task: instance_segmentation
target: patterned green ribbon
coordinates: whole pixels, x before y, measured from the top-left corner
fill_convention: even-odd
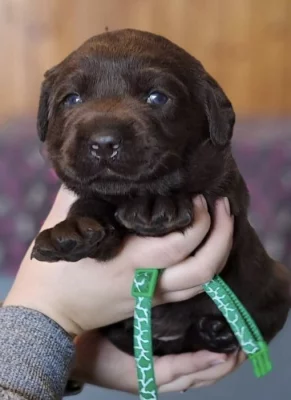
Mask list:
[[[255,376],[259,378],[269,373],[272,369],[272,364],[270,359],[268,345],[264,340],[256,324],[248,312],[237,297],[223,280],[220,276],[215,276],[212,280],[204,285],[205,292],[210,296],[226,319],[238,341],[242,349],[251,361],[252,362]]]
[[[136,271],[132,288],[132,294],[136,299],[136,303],[134,313],[134,352],[137,369],[137,374],[140,400],[158,400],[157,388],[155,378],[153,361],[152,342],[151,317],[152,300],[160,271],[156,269],[138,269]]]
[[[158,278],[161,271],[157,269],[138,269],[135,273],[134,281],[132,287],[132,296],[136,298],[136,303],[134,313],[134,353],[136,362],[139,391],[140,400],[157,400],[158,396],[154,370],[152,344],[151,315],[152,301]],[[239,342],[242,349],[247,355],[253,365],[255,376],[260,377],[264,376],[272,370],[272,364],[269,355],[268,346],[264,340],[258,328],[250,315],[236,296],[220,277],[216,276],[214,279],[204,285],[204,290],[211,298],[215,303],[226,319]]]

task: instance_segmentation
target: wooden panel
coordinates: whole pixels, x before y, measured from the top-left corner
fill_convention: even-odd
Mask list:
[[[0,121],[13,117],[34,113],[37,105],[39,88],[44,71],[58,62],[86,39],[107,29],[111,30],[128,27],[147,30],[164,35],[186,49],[202,61],[205,66],[221,84],[231,99],[238,113],[251,115],[260,113],[276,115],[291,113],[291,0],[115,0],[0,0],[0,85],[1,89],[0,108]]]

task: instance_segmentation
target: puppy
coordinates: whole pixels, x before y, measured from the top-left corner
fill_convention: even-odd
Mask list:
[[[115,256],[120,249],[123,240],[129,232],[144,236],[160,236],[176,230],[185,230],[195,219],[191,200],[193,195],[204,194],[212,215],[216,199],[228,196],[235,221],[235,227],[233,247],[222,276],[238,296],[254,318],[267,341],[271,340],[283,326],[290,306],[289,284],[286,270],[268,256],[247,218],[249,198],[247,188],[231,154],[231,145],[235,116],[231,103],[215,80],[207,73],[199,61],[163,37],[140,31],[127,29],[103,34],[91,38],[58,65],[47,72],[42,86],[38,114],[38,133],[41,141],[46,141],[48,153],[58,175],[66,187],[77,194],[78,199],[71,208],[66,220],[38,235],[31,256],[39,260],[54,262],[59,260],[76,261],[86,257],[106,261]],[[233,352],[239,345],[226,322],[212,301],[204,293],[184,302],[155,307],[153,313],[154,354],[159,355],[208,349],[217,352]],[[130,319],[102,329],[116,346],[129,353],[133,353],[132,334],[134,321]],[[174,338],[165,342],[164,337]]]

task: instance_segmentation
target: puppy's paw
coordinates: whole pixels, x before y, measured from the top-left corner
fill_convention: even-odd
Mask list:
[[[173,195],[172,197],[158,196],[154,198],[140,197],[131,200],[117,209],[115,216],[119,223],[131,231],[143,236],[161,236],[177,230],[181,230],[190,225],[193,219],[193,206],[191,197],[183,196],[182,195],[176,196]]]
[[[115,229],[111,226],[103,226],[97,221],[93,219],[84,217],[66,219],[52,228],[42,231],[37,237],[30,257],[40,261],[53,262],[61,260],[70,261],[74,262],[87,257],[94,258],[101,260],[106,260],[113,257],[116,253],[119,247],[120,239]]]
[[[238,342],[235,336],[227,322],[223,317],[213,316],[206,316],[199,319],[197,323],[198,334],[203,345],[203,348],[210,351],[222,353],[229,353],[233,352],[239,348]]]

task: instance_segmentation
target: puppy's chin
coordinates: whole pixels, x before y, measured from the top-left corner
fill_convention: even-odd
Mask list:
[[[67,187],[79,194],[86,192],[114,195],[147,194],[164,194],[171,190],[177,189],[181,187],[184,180],[184,175],[181,167],[177,162],[177,157],[174,161],[171,158],[167,159],[161,156],[156,162],[146,161],[138,163],[105,162],[93,164],[91,163],[75,166],[71,166],[60,163],[55,164],[55,169],[59,177]]]
[[[70,157],[59,157],[54,159],[54,166],[57,173],[66,185],[69,182],[76,186],[88,187],[100,184],[104,187],[107,183],[113,185],[123,183],[129,185],[133,184],[137,185],[165,179],[170,175],[181,169],[181,158],[174,154],[166,151],[159,154],[136,154],[132,157],[101,160],[85,157],[77,157],[72,160]]]
[[[127,196],[161,195],[167,195],[173,190],[177,190],[183,186],[184,182],[184,175],[181,170],[177,169],[178,170],[171,171],[160,176],[143,176],[143,178],[134,180],[128,177],[115,175],[111,172],[111,176],[93,179],[86,184],[86,191],[94,194],[94,193],[112,197],[117,196]]]

